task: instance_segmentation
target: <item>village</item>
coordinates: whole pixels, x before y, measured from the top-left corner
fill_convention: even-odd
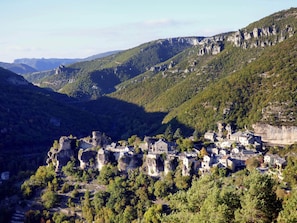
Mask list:
[[[229,175],[247,167],[247,161],[250,159],[262,159],[262,163],[256,169],[261,173],[273,174],[277,179],[283,180],[282,171],[286,165],[286,160],[278,155],[267,153],[264,144],[259,136],[254,135],[251,131],[234,131],[230,124],[218,123],[218,128],[216,132],[212,131],[206,132],[203,137],[204,139],[203,143],[193,143],[193,148],[185,151],[181,151],[178,144],[175,140],[168,141],[163,138],[151,137],[146,137],[138,144],[133,146],[117,142],[111,142],[109,138],[104,134],[98,131],[93,131],[92,136],[78,139],[72,136],[62,136],[51,148],[48,153],[47,164],[54,166],[57,175],[62,174],[62,168],[67,165],[69,161],[75,160],[81,170],[87,170],[91,169],[101,171],[106,165],[110,164],[116,166],[121,173],[125,173],[138,168],[146,174],[157,179],[165,177],[170,172],[174,172],[179,168],[182,176],[202,176],[211,173],[216,169],[223,169]],[[14,214],[11,222],[23,222],[25,214],[22,208],[18,208]],[[9,180],[9,171],[1,173],[0,185],[4,181]],[[91,192],[97,186],[90,184]],[[68,213],[69,209],[59,209],[61,210]],[[192,136],[188,140],[194,140]]]
[[[212,168],[222,168],[226,169],[231,173],[246,168],[246,160],[263,156],[263,164],[257,169],[261,172],[266,172],[270,169],[276,169],[277,177],[281,179],[281,172],[286,164],[286,160],[278,155],[272,154],[265,154],[265,149],[260,137],[247,130],[245,131],[234,131],[229,124],[218,123],[218,128],[217,132],[206,132],[203,137],[207,144],[198,146],[194,145],[191,151],[182,151],[178,150],[178,144],[173,141],[168,141],[163,138],[145,137],[141,143],[137,146],[129,146],[109,141],[105,135],[97,131],[92,131],[92,137],[88,137],[80,139],[65,136],[61,137],[57,148],[52,148],[48,153],[48,158],[47,163],[53,163],[57,173],[71,160],[71,157],[76,157],[79,162],[80,169],[96,169],[100,172],[104,166],[109,163],[117,166],[119,171],[126,172],[133,169],[140,168],[148,175],[154,177],[162,177],[171,171],[175,171],[179,165],[183,176],[198,175],[203,175],[211,172]]]

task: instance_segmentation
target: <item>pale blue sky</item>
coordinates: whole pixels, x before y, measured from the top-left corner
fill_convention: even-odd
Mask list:
[[[135,0],[18,0],[0,0],[0,25],[1,29],[0,38],[0,62],[11,62],[17,58],[82,58],[107,51],[128,49],[149,41],[164,38],[187,36],[209,36],[224,32],[237,30],[246,26],[250,23],[269,15],[275,12],[297,6],[297,0],[251,0],[247,1],[233,0],[214,0],[210,1],[204,0],[151,0],[147,1]]]

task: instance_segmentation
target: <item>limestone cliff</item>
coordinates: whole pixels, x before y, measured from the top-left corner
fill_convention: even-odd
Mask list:
[[[295,126],[278,126],[280,127],[270,125],[268,124],[263,124],[257,123],[253,125],[253,130],[254,128],[255,135],[259,135],[261,136],[263,141],[271,144],[282,145],[288,145],[292,144],[297,143],[297,127]]]

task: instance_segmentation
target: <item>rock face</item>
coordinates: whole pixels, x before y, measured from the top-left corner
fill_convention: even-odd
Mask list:
[[[81,149],[78,154],[78,159],[80,162],[80,168],[83,169],[90,168],[94,168],[98,165],[96,163],[97,161],[97,151],[91,149],[83,150]]]
[[[215,36],[211,37],[208,37],[202,40],[197,44],[199,48],[199,51],[198,56],[209,55],[215,55],[221,52],[224,48],[224,41],[226,40],[227,36],[228,35],[222,34],[220,35]]]
[[[72,159],[70,158],[75,156],[75,150],[74,152],[75,146],[76,138],[71,138],[63,136],[63,137],[60,138],[59,143],[59,148],[55,148],[50,150],[48,154],[47,164],[52,163],[53,163],[55,167],[56,172],[57,171],[61,170],[62,167],[67,164],[67,162],[71,160]]]
[[[245,48],[262,47],[275,45],[276,43],[281,42],[286,39],[290,37],[294,34],[294,30],[290,25],[286,25],[285,28],[281,29],[281,30],[274,25],[271,25],[273,26],[259,28],[255,27],[253,30],[249,31],[245,29],[241,30],[238,31],[229,36],[227,40],[232,43],[236,46]]]
[[[288,145],[292,144],[297,143],[297,127],[295,126],[282,126],[278,127],[267,124],[260,124],[258,123],[253,125],[253,130],[254,128],[255,135],[259,135],[261,136],[263,141],[271,144],[284,145]]]
[[[101,171],[104,165],[108,164],[109,162],[113,162],[115,158],[114,158],[113,154],[112,154],[108,151],[104,149],[100,148],[102,149],[99,149],[97,156],[97,167],[99,171]]]
[[[164,165],[159,154],[148,154],[146,157],[147,169],[148,175],[157,177],[161,174],[160,173],[164,171]]]
[[[198,56],[209,55],[215,55],[219,53],[224,50],[225,44],[226,42],[230,42],[237,47],[241,47],[245,49],[249,48],[253,48],[271,46],[283,41],[288,38],[294,35],[295,32],[292,26],[287,25],[283,28],[279,28],[274,25],[271,26],[258,28],[256,27],[251,30],[243,29],[232,33],[222,34],[216,36],[197,39],[195,45],[199,47],[199,51]]]
[[[118,169],[121,171],[128,172],[128,171],[136,168],[142,166],[142,156],[138,156],[137,154],[133,154],[125,153],[119,158],[118,163]]]
[[[92,144],[95,146],[101,146],[101,147],[105,146],[110,142],[110,138],[108,137],[104,134],[99,131],[93,131],[92,134]]]

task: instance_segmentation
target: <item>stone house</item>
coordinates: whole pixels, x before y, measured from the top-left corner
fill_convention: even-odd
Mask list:
[[[152,148],[150,152],[149,150],[149,152],[158,154],[174,152],[175,151],[175,147],[176,147],[175,143],[168,142],[163,139],[160,139],[152,145]]]
[[[144,142],[140,143],[139,148],[143,151],[153,150],[152,149],[152,147],[157,140],[157,139],[151,137],[145,136],[143,141]]]
[[[210,172],[210,170],[213,165],[214,163],[215,165],[215,157],[212,155],[205,155],[203,158],[202,162],[201,163],[201,168],[200,166],[199,170],[202,174]]]
[[[234,171],[236,166],[234,162],[229,155],[225,155],[219,158],[219,162],[222,166],[231,170]]]
[[[268,166],[275,167],[280,170],[282,170],[285,166],[286,165],[286,161],[285,159],[280,157],[279,155],[275,154],[266,154],[264,157],[264,163],[268,165]]]
[[[207,132],[204,134],[204,138],[211,141],[211,142],[215,142],[217,139],[217,134],[214,132]]]
[[[246,166],[245,163],[247,159],[258,156],[262,153],[259,153],[255,151],[251,150],[241,149],[238,153],[232,152],[231,152],[230,156],[234,163],[235,167],[241,168]]]
[[[180,157],[180,158],[182,161],[182,175],[185,176],[189,176],[194,172],[195,174],[198,170],[200,165],[200,161],[197,160],[197,156],[185,155],[187,156]]]

